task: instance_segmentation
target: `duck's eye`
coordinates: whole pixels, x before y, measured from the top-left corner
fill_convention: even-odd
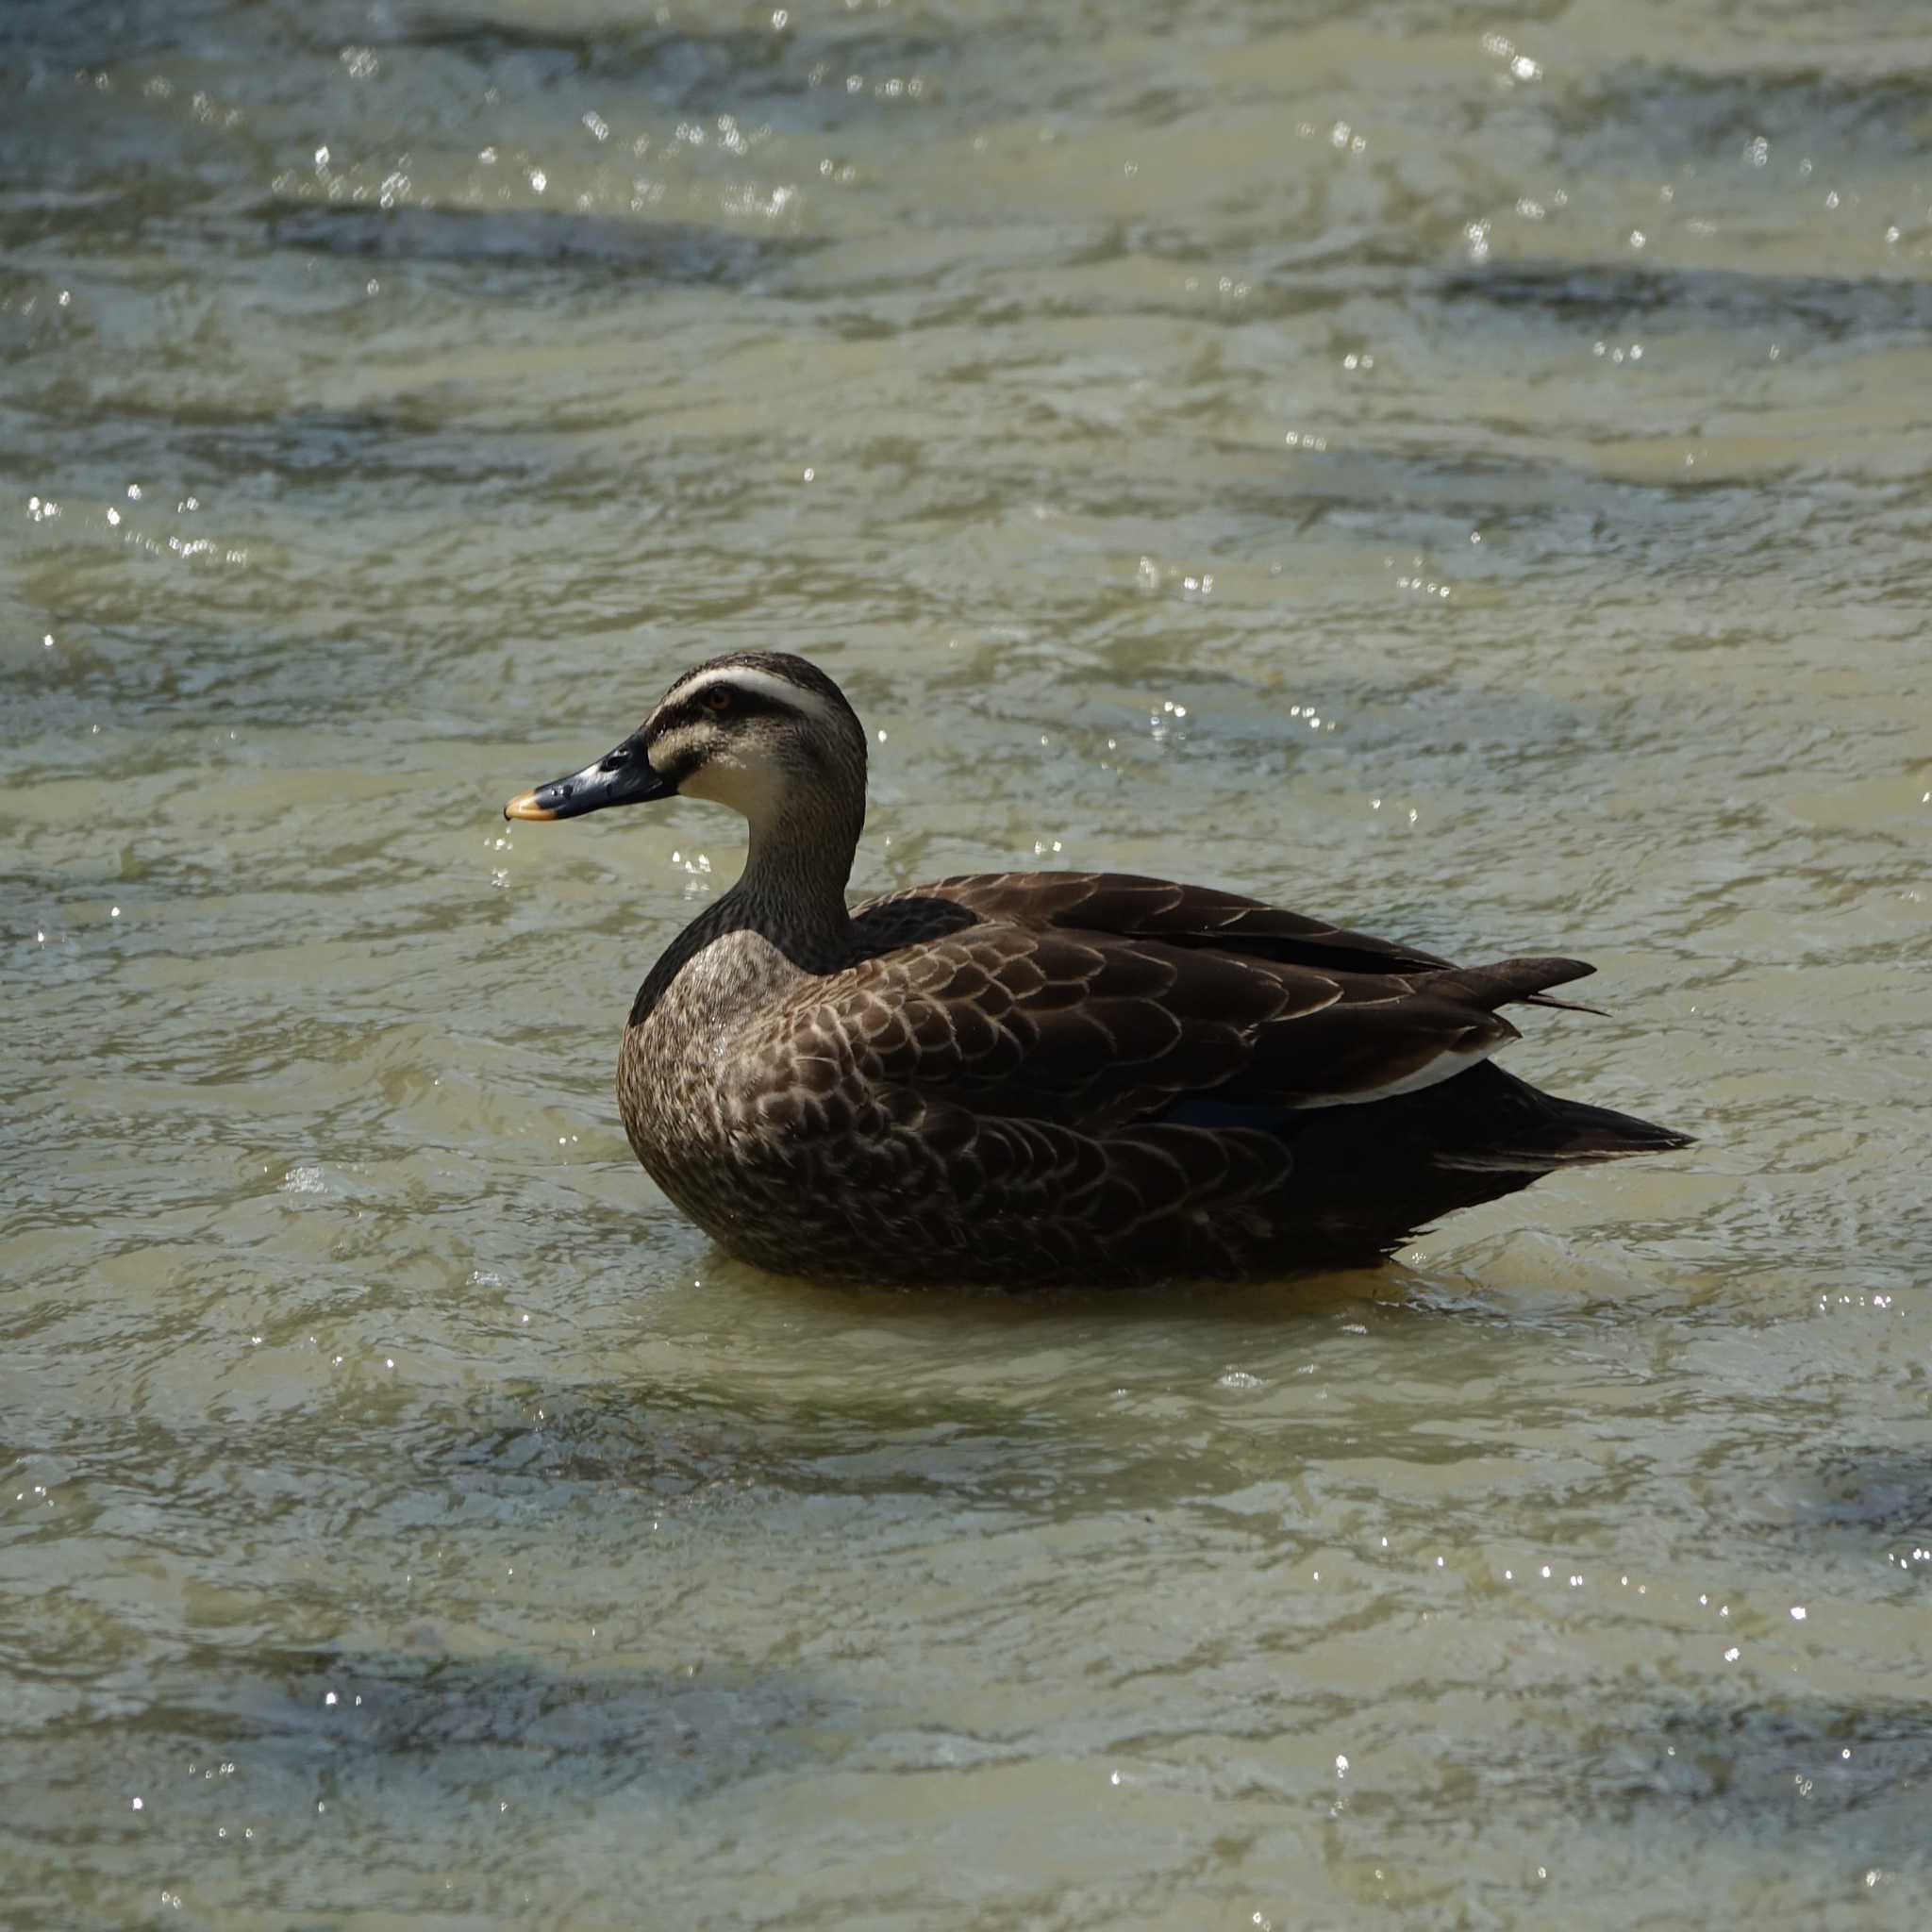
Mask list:
[[[728,688],[715,687],[701,694],[699,701],[704,708],[714,716],[721,716],[732,709],[733,694]]]

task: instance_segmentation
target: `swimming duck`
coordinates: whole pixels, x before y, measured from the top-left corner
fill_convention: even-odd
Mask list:
[[[867,735],[836,682],[798,656],[739,651],[687,670],[635,731],[597,762],[510,800],[507,818],[548,821],[682,794],[727,805],[750,824],[743,876],[683,930],[641,985],[622,1040],[616,1091],[630,1143],[654,1182],[724,1249],[774,1272],[823,1278],[997,1285],[1256,1276],[1375,1262],[1447,1212],[1511,1192],[1561,1167],[1687,1146],[1687,1135],[1536,1090],[1489,1058],[1519,1034],[1498,1008],[1567,1005],[1548,992],[1593,970],[1569,958],[1520,958],[1470,967],[1222,891],[1112,873],[982,874],[914,886],[849,909],[844,892],[866,809]]]

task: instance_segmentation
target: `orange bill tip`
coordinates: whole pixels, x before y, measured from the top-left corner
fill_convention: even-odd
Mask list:
[[[555,811],[539,805],[536,791],[530,791],[515,796],[503,808],[506,820],[545,821],[554,820],[558,815]]]

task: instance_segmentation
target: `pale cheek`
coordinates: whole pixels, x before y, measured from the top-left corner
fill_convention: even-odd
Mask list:
[[[684,781],[679,788],[683,794],[720,803],[756,823],[774,815],[780,802],[781,789],[771,772],[747,768],[733,761],[713,758]]]

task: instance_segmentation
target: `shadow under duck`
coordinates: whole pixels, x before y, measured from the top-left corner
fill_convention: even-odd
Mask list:
[[[1446,1213],[1514,1191],[1558,1168],[1689,1145],[1681,1133],[1542,1092],[1488,1061],[1518,1030],[1495,1009],[1509,1003],[1563,1007],[1547,992],[1593,970],[1568,958],[1523,958],[1469,967],[1221,891],[1114,873],[989,874],[945,878],[848,908],[844,892],[865,812],[867,736],[838,685],[803,658],[746,651],[714,658],[680,675],[638,730],[594,764],[512,799],[507,818],[549,821],[682,793],[733,807],[751,826],[746,869],[665,951],[635,996],[620,1052],[617,1096],[631,1147],[670,1200],[725,1249],[776,1273],[823,1278],[958,1284],[1233,1278],[1374,1263]]]

